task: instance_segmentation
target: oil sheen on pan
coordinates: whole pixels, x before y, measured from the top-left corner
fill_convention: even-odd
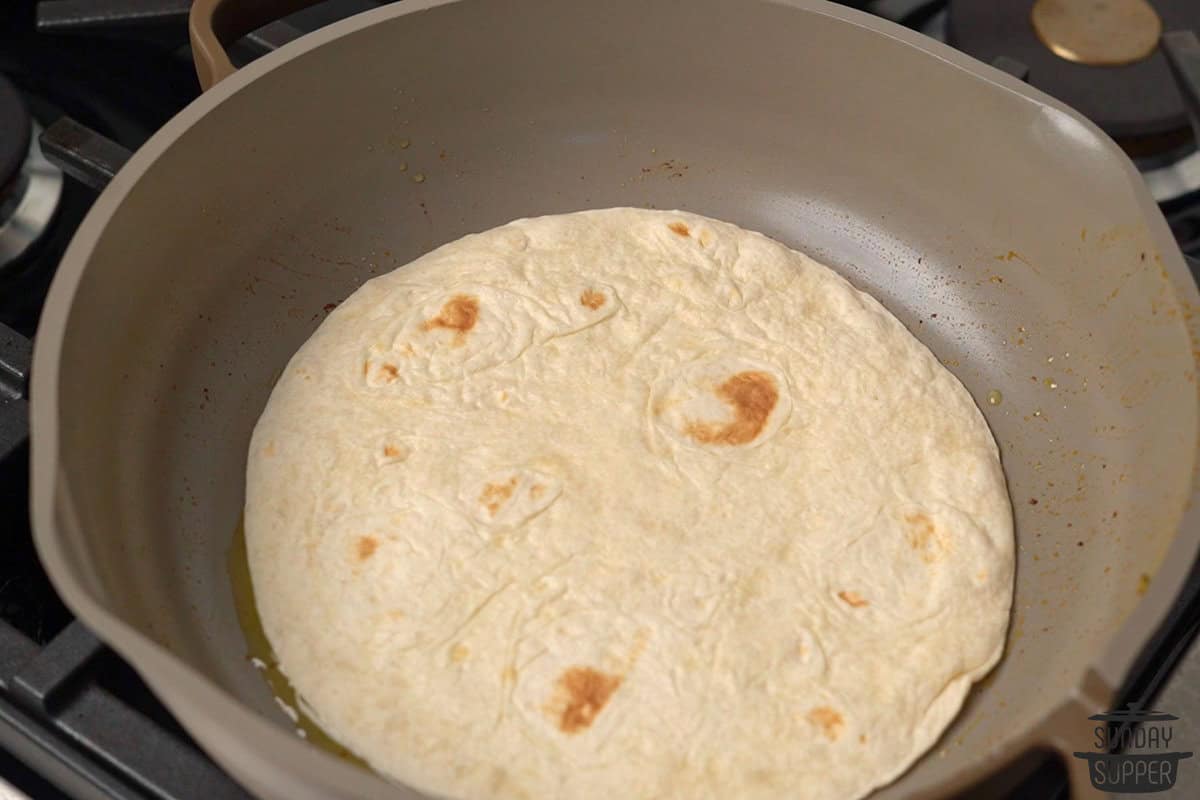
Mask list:
[[[287,365],[255,429],[249,452],[246,533],[248,558],[263,628],[306,713],[384,776],[436,795],[460,798],[857,798],[894,779],[931,746],[1002,652],[1013,588],[1013,520],[997,449],[981,413],[963,386],[882,305],[815,261],[757,233],[688,213],[614,209],[519,221],[451,243],[364,285],[334,311]]]

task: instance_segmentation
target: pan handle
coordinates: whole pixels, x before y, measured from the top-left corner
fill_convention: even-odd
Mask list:
[[[316,4],[319,0],[194,0],[189,15],[189,34],[195,67],[202,90],[206,91],[223,79],[237,71],[226,50],[226,46],[241,37],[269,23]]]
[[[1094,715],[1110,711],[1116,693],[1100,674],[1090,669],[1081,684],[1067,701],[1054,710],[1041,729],[1042,744],[1056,752],[1063,764],[1068,779],[1069,797],[1073,800],[1085,798],[1103,798],[1109,795],[1092,783],[1092,760],[1086,755],[1096,750],[1095,728],[1098,722],[1088,719]]]

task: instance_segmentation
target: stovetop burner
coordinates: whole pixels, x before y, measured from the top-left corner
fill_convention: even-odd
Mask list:
[[[9,79],[0,73],[0,273],[19,261],[46,231],[57,209],[62,190],[62,172],[43,158],[36,135],[39,130],[19,92]]]
[[[1184,105],[1161,50],[1157,47],[1158,31],[1200,30],[1200,3],[1191,0],[1040,0],[1035,3],[988,0],[950,0],[947,7],[946,42],[989,64],[1003,55],[1029,67],[1029,83],[1080,111],[1110,135],[1143,167],[1155,165],[1150,160],[1171,161],[1195,147]]]
[[[15,86],[4,76],[0,74],[0,192],[6,192],[10,184],[16,176],[22,163],[25,159],[31,138],[32,120],[26,107]]]

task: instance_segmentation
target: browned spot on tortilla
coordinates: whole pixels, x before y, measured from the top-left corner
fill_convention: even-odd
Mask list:
[[[867,738],[865,734],[860,734],[859,736],[859,740],[860,744],[865,744],[867,740]]]
[[[378,547],[378,542],[375,538],[368,536],[359,537],[357,544],[357,553],[359,560],[364,561],[370,558],[374,554]]]
[[[602,293],[589,289],[583,292],[580,297],[580,304],[592,310],[597,310],[606,303],[606,298]]]
[[[838,597],[843,601],[849,605],[856,608],[868,606],[870,602],[855,592],[850,590],[838,591]]]
[[[911,527],[908,537],[910,545],[913,549],[919,549],[925,547],[932,539],[936,531],[932,521],[927,515],[921,512],[905,515],[905,520]]]
[[[383,449],[383,453],[385,457],[396,458],[400,456],[401,452],[398,448],[390,444],[386,444]]]
[[[437,316],[425,321],[422,325],[422,330],[426,332],[436,329],[442,329],[455,331],[453,346],[457,347],[465,344],[467,333],[473,329],[478,320],[480,308],[478,298],[470,295],[456,295],[444,304]]]
[[[516,668],[511,665],[504,667],[501,673],[501,678],[506,682],[515,682],[518,676]]]
[[[941,535],[928,515],[922,512],[905,515],[905,520],[908,524],[907,539],[912,549],[920,551],[922,560],[928,563],[935,563],[941,556],[940,552],[944,545]]]
[[[827,738],[832,741],[837,739],[844,724],[843,716],[832,708],[825,706],[813,708],[807,715],[809,722],[819,727]]]
[[[276,446],[274,441],[270,441],[263,449],[263,454],[268,457],[273,457],[276,453]]]
[[[690,229],[685,223],[680,222],[669,223],[668,227],[671,231],[681,236],[686,237],[690,235]]]
[[[733,409],[734,421],[724,424],[715,424],[703,422],[689,422],[684,432],[702,444],[742,445],[753,441],[763,429],[778,400],[778,391],[772,376],[758,371],[746,371],[734,375],[717,387],[716,394]]]
[[[398,367],[389,363],[385,363],[380,367],[380,371],[385,375],[387,382],[393,382],[398,378],[399,372]]]
[[[531,499],[536,500],[542,496],[546,490],[545,486],[541,484],[536,484],[530,488],[530,495]]]
[[[566,669],[557,681],[555,699],[545,708],[557,721],[560,730],[568,735],[583,731],[590,726],[622,683],[623,677],[601,672],[590,667],[576,667]]]
[[[497,484],[486,484],[479,498],[479,502],[484,505],[493,517],[498,512],[500,508],[512,495],[517,485],[518,479],[514,477],[505,483]]]
[[[363,376],[366,377],[369,373],[369,366],[370,368],[369,362],[364,361],[363,366]]]
[[[468,647],[461,643],[457,643],[451,648],[450,655],[451,660],[455,663],[461,663],[469,657],[470,651]]]

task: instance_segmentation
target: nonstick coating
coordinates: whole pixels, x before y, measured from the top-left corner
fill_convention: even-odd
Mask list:
[[[880,798],[960,785],[1038,745],[1088,750],[1086,713],[1103,705],[1171,599],[1195,550],[1197,527],[1180,522],[1194,485],[1198,403],[1187,319],[1198,298],[1161,217],[1127,159],[1095,128],[1048,98],[941,45],[864,15],[818,2],[467,0],[428,9],[429,2],[387,7],[319,31],[245,68],[196,101],[145,146],[100,198],[63,261],[39,332],[33,385],[34,513],[39,550],[62,595],[89,625],[128,658],[210,753],[255,791],[274,797],[410,797],[296,739],[245,655],[226,570],[226,551],[240,519],[247,439],[277,374],[326,313],[363,282],[446,242],[520,217],[622,205],[684,209],[728,220],[807,251],[877,297],[962,380],[983,409],[1001,447],[1018,526],[1018,576],[1008,654],[932,752]]]

